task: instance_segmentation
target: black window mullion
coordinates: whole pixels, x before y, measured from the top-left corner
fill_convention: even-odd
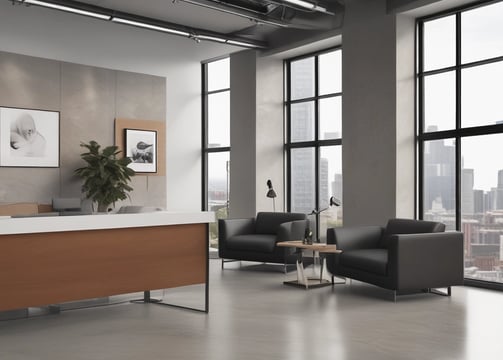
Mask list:
[[[208,75],[207,71],[208,67],[207,63],[203,63],[201,67],[202,71],[202,114],[202,139],[201,137],[202,145],[201,147],[202,151],[202,175],[201,173],[202,181],[202,210],[207,212],[208,208],[208,165],[208,160],[206,150],[208,142],[207,134],[208,124],[208,98],[207,100]]]
[[[461,44],[461,14],[459,11],[456,15],[456,89],[456,112],[455,116],[456,122],[456,130],[459,132],[455,139],[456,149],[455,157],[456,165],[455,172],[456,170],[455,185],[456,195],[455,218],[456,230],[461,230],[461,204],[462,200],[461,187],[462,171],[461,160],[461,145],[462,143],[459,131],[462,127],[461,118],[462,120],[461,105],[461,88],[462,84],[461,73],[461,51],[462,53]]]
[[[205,92],[207,96],[208,95],[216,94],[228,91],[230,91],[230,88],[224,88],[222,89],[214,90],[210,91],[206,90]]]
[[[291,144],[291,107],[290,103],[291,99],[291,61],[287,61],[285,67],[286,73],[286,77],[285,81],[286,87],[285,95],[286,101],[286,116],[287,121],[286,132],[286,150],[287,162],[286,166],[287,178],[287,197],[286,201],[287,211],[290,212],[291,210],[291,187],[292,189],[291,183],[292,179],[291,172],[291,161],[292,153],[291,148],[287,145]]]
[[[315,105],[315,136],[316,144],[314,148],[315,152],[315,208],[317,211],[315,215],[316,219],[316,240],[320,239],[320,212],[319,214],[320,206],[320,179],[321,181],[320,172],[320,155],[321,153],[320,146],[320,95],[319,91],[320,85],[320,76],[319,55],[315,55],[315,95],[316,97],[314,107]]]
[[[418,36],[419,52],[417,58],[419,76],[416,77],[418,84],[417,90],[419,99],[418,110],[417,114],[418,118],[418,140],[424,131],[424,74],[423,76],[424,68],[424,22],[419,22]],[[423,192],[424,186],[424,140],[419,140],[418,149],[418,160],[420,165],[418,169],[418,178],[419,176],[418,187],[419,192],[418,201],[419,220],[424,218],[424,196]]]

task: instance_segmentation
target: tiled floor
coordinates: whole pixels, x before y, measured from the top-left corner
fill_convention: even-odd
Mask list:
[[[206,314],[153,305],[123,303],[88,309],[65,311],[59,314],[0,322],[0,360],[11,360],[150,359],[270,360],[281,359],[349,359],[353,360],[432,359],[501,359],[503,355],[503,293],[472,288],[455,287],[451,298],[427,294],[401,296],[396,304],[392,302],[388,291],[358,282],[306,291],[283,285],[282,281],[295,275],[283,275],[280,267],[257,265],[239,267],[239,263],[226,264],[226,270],[221,271],[219,260],[211,260],[210,313]],[[198,286],[164,294],[169,300],[195,306],[202,306],[203,288]],[[111,301],[122,301],[125,297],[113,297]]]

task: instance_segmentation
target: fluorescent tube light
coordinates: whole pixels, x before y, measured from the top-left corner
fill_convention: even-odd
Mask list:
[[[214,5],[200,2],[196,0],[180,0],[190,4],[199,6],[226,13],[245,18],[254,21],[258,23],[266,24],[281,27],[288,27],[288,24],[278,21],[270,20],[265,17],[255,16],[248,13],[242,13],[238,11],[234,11],[226,8],[217,4]],[[244,8],[243,11],[247,11]]]
[[[255,48],[259,48],[259,46],[254,44],[242,42],[240,41],[231,40],[227,40],[226,43],[229,44],[239,46]]]
[[[87,16],[96,18],[104,20],[110,20],[111,16],[89,11],[79,9],[67,6],[52,3],[36,0],[24,0],[24,3],[27,4],[36,5],[49,8],[55,9]]]
[[[327,12],[327,9],[318,5],[307,1],[301,0],[283,0],[286,2],[305,8],[322,12]]]
[[[221,38],[213,36],[201,35],[195,35],[194,37],[199,39],[202,40],[217,41],[215,42],[225,43],[226,41],[226,39]]]
[[[118,17],[112,17],[111,21],[115,22],[149,29],[168,33],[185,36],[190,36],[190,33],[173,29],[141,22],[130,20]]]

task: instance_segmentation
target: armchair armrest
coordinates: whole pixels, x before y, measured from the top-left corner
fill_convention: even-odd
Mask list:
[[[396,284],[398,289],[413,289],[443,287],[454,285],[462,285],[464,280],[464,253],[463,234],[459,232],[442,232],[438,233],[404,234],[391,236],[389,246],[388,271],[396,277]]]
[[[219,219],[218,222],[218,240],[219,254],[223,254],[227,249],[227,239],[237,235],[251,234],[255,233],[255,218],[248,218],[246,219]]]
[[[218,223],[219,233],[219,241],[228,239],[233,236],[247,234],[251,234],[255,233],[255,218],[248,218],[246,219],[219,219]]]
[[[336,244],[338,249],[345,251],[370,248],[378,248],[381,237],[383,232],[383,228],[379,226],[362,226],[358,227],[353,227],[331,228],[327,229],[327,244]]]
[[[295,221],[287,222],[280,224],[279,229],[277,235],[276,242],[284,241],[299,240],[303,240],[305,230],[307,226],[308,220],[297,220]]]

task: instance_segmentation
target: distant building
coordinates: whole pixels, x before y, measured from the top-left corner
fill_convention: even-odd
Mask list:
[[[473,190],[474,206],[474,213],[476,214],[480,214],[484,212],[485,212],[484,190]]]
[[[425,185],[424,198],[424,207],[425,211],[431,210],[434,203],[438,206],[439,203],[447,211],[455,211],[455,150],[454,146],[445,145],[443,140],[433,141],[425,143],[424,166],[424,181]]]
[[[462,192],[461,197],[462,201],[461,206],[461,211],[463,215],[471,215],[475,213],[474,206],[474,189],[473,191],[474,183],[474,169],[462,169],[462,186],[461,190]]]

